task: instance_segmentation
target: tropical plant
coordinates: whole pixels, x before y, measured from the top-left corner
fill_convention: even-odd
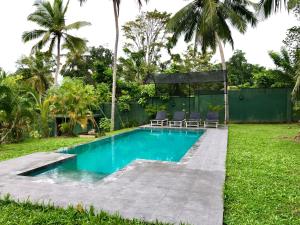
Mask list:
[[[82,45],[77,48],[73,49],[70,49],[67,45],[63,47],[70,50],[66,55],[66,61],[61,70],[61,75],[64,77],[68,76],[69,77],[79,78],[83,78],[86,83],[93,83],[91,73],[89,70],[90,65],[87,62],[87,53],[88,49],[86,45]]]
[[[124,49],[124,51],[127,57],[121,57],[119,60],[121,64],[120,66],[120,70],[119,70],[122,77],[123,78],[128,81],[134,81],[143,84],[148,73],[150,71],[156,69],[151,69],[151,66],[146,63],[144,59],[145,54],[144,51],[132,52],[128,49]]]
[[[93,115],[93,110],[98,108],[98,103],[97,98],[94,87],[91,85],[85,85],[82,80],[68,78],[64,78],[62,85],[60,87],[56,86],[52,87],[49,91],[50,110],[50,114],[54,117],[59,115],[64,117],[64,122],[61,126],[61,131],[68,135],[74,135],[73,130],[78,123],[82,128],[86,128],[90,120],[95,125],[95,121]]]
[[[21,140],[24,136],[30,129],[30,125],[33,120],[33,111],[32,102],[27,98],[23,92],[21,83],[22,77],[20,76],[10,76],[0,81],[0,143],[17,142]]]
[[[247,8],[251,5],[248,1],[230,0],[226,0],[222,1],[218,0],[194,0],[174,15],[169,22],[168,26],[170,30],[174,32],[174,38],[176,41],[180,35],[184,34],[184,39],[186,42],[190,42],[194,36],[195,50],[196,53],[198,44],[201,44],[202,51],[205,52],[209,48],[215,51],[218,45],[220,53],[222,66],[222,70],[226,70],[226,64],[222,42],[229,42],[233,48],[234,43],[229,23],[241,33],[245,33],[247,29],[248,24],[255,26],[257,22],[255,15]],[[228,119],[228,107],[227,86],[225,81],[224,83],[225,95],[225,123]]]
[[[38,51],[33,55],[31,55],[27,57],[23,57],[17,62],[18,66],[18,68],[16,74],[22,75],[23,79],[24,80],[30,84],[32,88],[38,92],[41,95],[50,87],[53,82],[52,74],[55,63],[51,55],[43,53]]]
[[[36,8],[35,12],[29,15],[27,19],[32,22],[37,24],[42,28],[31,31],[24,32],[22,36],[23,41],[26,42],[31,41],[37,39],[41,39],[33,46],[32,51],[34,52],[39,50],[45,47],[45,46],[49,46],[48,52],[52,53],[55,46],[57,46],[56,67],[57,65],[54,82],[56,86],[58,83],[58,76],[60,71],[61,57],[61,48],[64,42],[67,47],[71,49],[75,49],[81,46],[85,45],[86,41],[78,37],[68,34],[68,32],[75,29],[79,29],[85,26],[90,25],[90,23],[83,21],[79,21],[66,25],[66,15],[69,5],[69,1],[64,5],[62,0],[54,0],[52,5],[49,1],[37,1],[34,5]]]
[[[116,93],[117,73],[118,48],[119,40],[119,17],[121,0],[112,0],[114,13],[115,23],[116,34],[115,41],[114,53],[113,68],[113,72],[112,93],[112,97],[111,116],[111,130],[113,131],[115,128],[115,113]],[[137,0],[139,6],[143,5],[142,4],[142,0]],[[88,1],[86,0],[79,0],[81,4],[82,3]],[[148,0],[143,0],[146,2],[148,2]]]
[[[70,51],[66,56],[66,62],[63,67],[61,71],[62,76],[66,77],[67,76],[73,78],[78,78],[83,79],[85,83],[92,84],[100,83],[105,82],[111,86],[112,82],[112,70],[111,68],[113,60],[113,56],[111,50],[106,48],[102,46],[96,47],[86,48],[86,46],[83,46],[84,48],[75,49],[74,51]]]
[[[277,81],[277,82],[282,84],[280,85],[283,87],[292,87],[295,85],[296,75],[298,67],[297,63],[300,59],[299,50],[295,56],[296,57],[291,57],[287,49],[283,48],[282,48],[280,52],[276,52],[272,51],[269,52],[269,55],[271,58],[276,67],[276,71],[278,76]]]
[[[46,96],[48,95],[41,95],[40,93],[34,92],[29,92],[30,98],[31,96],[34,100],[35,104],[34,108],[37,113],[39,118],[38,124],[39,122],[39,128],[42,137],[49,137],[51,131],[49,127],[50,117],[50,106],[51,102],[49,97]]]

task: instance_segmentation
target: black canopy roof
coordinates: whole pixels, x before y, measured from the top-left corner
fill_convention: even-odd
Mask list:
[[[177,73],[169,74],[150,74],[146,80],[146,83],[165,84],[188,84],[199,83],[220,82],[224,82],[226,79],[226,71],[222,70],[215,70],[217,71],[201,72]]]

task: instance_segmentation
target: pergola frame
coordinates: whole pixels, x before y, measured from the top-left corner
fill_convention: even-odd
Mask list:
[[[200,72],[179,73],[167,74],[149,74],[145,82],[146,83],[154,83],[155,85],[160,84],[188,84],[190,88],[190,84],[211,83],[222,82],[224,85],[224,106],[225,114],[224,123],[227,124],[229,118],[228,103],[228,92],[227,75],[227,71],[225,70],[214,70],[216,71]]]

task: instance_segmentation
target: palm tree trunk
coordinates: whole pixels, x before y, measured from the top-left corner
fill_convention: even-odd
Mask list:
[[[117,57],[118,51],[119,33],[119,20],[118,22],[119,17],[117,9],[117,5],[116,0],[113,0],[113,4],[115,21],[115,27],[116,31],[115,44],[114,54],[113,69],[113,75],[112,92],[112,96],[111,115],[111,130],[112,132],[115,128],[115,112],[116,94],[116,85],[117,67]]]
[[[225,110],[224,120],[225,126],[228,122],[229,116],[228,97],[228,92],[227,77],[226,64],[225,60],[224,51],[221,41],[217,33],[215,33],[216,38],[220,53],[221,59],[222,69],[225,73],[224,86],[224,103],[225,107],[224,112]]]
[[[196,56],[198,49],[198,40],[199,42],[198,37],[198,32],[195,33],[194,47],[194,56]]]
[[[55,76],[54,85],[57,86],[58,84],[58,78],[60,70],[60,46],[61,38],[62,37],[58,36],[57,49],[57,58],[56,56],[57,66]]]

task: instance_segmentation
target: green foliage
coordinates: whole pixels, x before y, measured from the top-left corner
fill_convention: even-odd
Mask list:
[[[212,64],[211,61],[213,55],[212,52],[210,52],[203,54],[197,51],[195,52],[192,46],[193,45],[189,45],[186,50],[182,55],[178,54],[174,54],[176,55],[171,54],[171,60],[165,62],[164,68],[162,68],[164,73],[186,73],[191,72],[210,71],[218,68],[217,67],[217,66]]]
[[[24,32],[22,36],[23,41],[26,42],[38,39],[40,40],[33,46],[32,51],[33,52],[39,51],[45,47],[48,47],[48,52],[50,55],[57,44],[57,54],[55,84],[57,84],[58,75],[60,66],[61,49],[61,45],[75,51],[75,49],[79,48],[85,45],[86,41],[78,37],[69,34],[70,31],[75,29],[77,30],[85,26],[90,25],[90,23],[83,21],[78,21],[67,25],[65,22],[67,21],[65,16],[68,10],[69,1],[64,6],[63,0],[54,0],[52,5],[50,1],[36,1],[34,4],[36,10],[28,16],[27,20],[36,23],[40,28],[35,30]]]
[[[215,51],[218,44],[218,37],[223,43],[227,42],[233,46],[234,42],[231,33],[231,26],[241,33],[245,33],[247,28],[248,24],[255,26],[257,22],[254,13],[249,10],[250,2],[246,1],[222,1],[208,0],[206,1],[196,0],[189,3],[175,14],[168,23],[168,28],[174,32],[174,38],[175,42],[181,35],[184,35],[184,40],[187,42],[191,42],[194,37],[195,51],[197,51],[197,45],[201,43],[202,52],[204,52],[208,49]]]
[[[144,55],[145,55],[143,51],[136,52],[132,52],[128,49],[124,49],[124,51],[127,57],[125,58],[121,57],[119,60],[121,64],[120,67],[119,72],[122,78],[129,81],[134,81],[141,84],[144,83],[145,78],[146,78],[148,73],[154,72],[156,68],[148,64],[144,61]]]
[[[248,62],[243,51],[239,50],[235,50],[232,56],[227,63],[228,77],[228,79],[229,85],[234,86],[242,85],[243,84],[248,83],[252,84],[253,82],[252,78],[253,74],[253,65],[249,63]]]
[[[122,90],[122,94],[118,99],[118,107],[121,112],[128,111],[130,111],[130,104],[132,100],[132,98],[129,92],[124,90]]]
[[[84,85],[83,81],[76,79],[65,78],[61,86],[59,87],[53,87],[49,92],[49,96],[51,104],[50,107],[50,112],[52,115],[54,117],[59,115],[65,117],[65,123],[61,127],[62,131],[68,135],[74,135],[73,130],[78,123],[82,128],[86,128],[89,120],[94,123],[94,119],[92,110],[98,108],[98,105],[96,93],[94,87],[90,85]]]
[[[145,85],[141,85],[140,88],[140,98],[138,100],[138,104],[143,105],[141,106],[145,106],[150,98],[154,97],[156,93],[155,86],[154,84],[149,84]]]
[[[99,124],[99,128],[100,126],[101,131],[108,132],[110,131],[110,127],[111,121],[110,119],[105,117],[106,118],[101,118]]]
[[[105,103],[110,102],[111,98],[111,93],[109,85],[106,83],[100,83],[96,85],[96,93],[98,100],[99,105],[103,103]]]
[[[274,80],[272,72],[268,71],[262,71],[260,72],[254,73],[253,80],[254,78],[254,87],[261,88],[270,88],[274,84]]]
[[[33,120],[33,115],[32,102],[26,96],[21,84],[22,76],[9,76],[1,80],[0,85],[0,143],[11,142],[16,142],[22,139],[29,132],[31,123]]]
[[[38,139],[42,137],[42,135],[38,132],[40,131],[34,130],[30,132],[29,135],[30,138]]]
[[[292,53],[291,53],[283,47],[279,53],[270,51],[269,54],[273,61],[276,66],[276,70],[274,70],[273,76],[275,76],[275,80],[273,85],[271,86],[276,87],[294,87],[292,93],[294,100],[299,92],[300,82],[300,53],[299,49],[297,49]]]
[[[37,91],[40,94],[44,94],[49,87],[53,84],[52,72],[54,71],[55,62],[52,56],[49,54],[44,53],[37,51],[34,55],[26,56],[28,57],[23,57],[17,62],[18,66],[16,73],[17,74],[21,75],[24,81],[25,80],[31,86],[33,90]]]
[[[74,51],[70,51],[67,55],[67,59],[66,63],[63,67],[61,73],[65,77],[80,78],[84,80],[84,82],[90,84],[101,83],[105,83],[111,86],[112,72],[111,67],[113,58],[111,50],[103,47],[102,45],[98,47],[94,47],[88,48],[84,47],[82,48],[78,48]]]
[[[295,225],[300,223],[299,213],[300,191],[299,187],[300,179],[299,169],[300,165],[300,145],[292,139],[299,131],[299,125],[230,125],[229,130],[229,136],[225,189],[224,193],[225,197],[224,205],[225,209],[224,214],[224,223],[229,225],[234,224],[243,224],[247,225],[260,224],[284,224]]]

